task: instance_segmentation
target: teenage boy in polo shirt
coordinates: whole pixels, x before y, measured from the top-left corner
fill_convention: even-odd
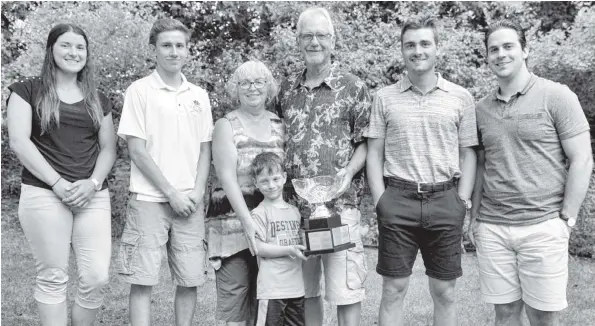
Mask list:
[[[204,282],[204,209],[203,198],[210,164],[210,146],[213,123],[208,95],[203,89],[188,82],[180,71],[188,55],[187,45],[191,32],[177,20],[164,19],[156,21],[151,30],[149,42],[156,56],[157,66],[152,74],[135,82],[127,89],[118,132],[119,136],[127,140],[131,163],[130,200],[128,206],[125,228],[122,235],[119,256],[119,271],[124,281],[131,283],[130,300],[130,321],[132,325],[150,325],[151,289],[158,283],[162,249],[166,244],[169,264],[173,280],[177,285],[175,299],[175,325],[190,325],[194,314],[198,286]]]
[[[521,325],[521,313],[524,306],[531,325],[556,325],[557,312],[567,307],[566,290],[568,275],[568,240],[582,202],[586,194],[593,165],[588,122],[576,96],[568,87],[531,74],[525,62],[529,54],[524,33],[519,25],[510,21],[499,21],[490,26],[485,36],[488,65],[498,79],[498,88],[479,102],[476,111],[480,143],[476,184],[471,215],[470,238],[475,241],[480,271],[480,287],[483,300],[495,305],[496,325]]]
[[[429,280],[430,292],[434,302],[434,325],[456,325],[455,288],[456,279],[462,275],[461,262],[461,243],[463,222],[468,208],[475,177],[476,159],[473,147],[478,144],[473,98],[465,89],[442,78],[435,70],[438,34],[433,19],[425,18],[406,23],[401,32],[401,49],[408,73],[402,80],[378,91],[373,103],[369,129],[365,135],[368,139],[367,171],[370,187],[378,216],[379,236],[379,251],[377,272],[383,276],[383,289],[379,315],[379,325],[404,325],[403,303],[412,269],[417,253],[420,248]]]

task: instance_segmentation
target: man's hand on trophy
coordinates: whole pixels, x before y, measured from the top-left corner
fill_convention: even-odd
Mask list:
[[[244,230],[245,235],[248,242],[249,249],[252,255],[254,256],[258,254],[255,237],[257,236],[261,239],[265,239],[266,237],[262,232],[262,231],[257,228],[255,223],[252,218],[244,220],[243,224]]]
[[[289,256],[293,259],[298,258],[303,260],[307,260],[307,258],[303,253],[304,250],[306,250],[306,247],[302,245],[292,245],[294,246],[289,246],[290,252]]]
[[[337,193],[335,197],[340,197],[343,193],[349,189],[353,176],[353,175],[350,170],[346,168],[341,168],[337,173],[335,177],[335,182],[339,183],[340,185],[337,191]]]

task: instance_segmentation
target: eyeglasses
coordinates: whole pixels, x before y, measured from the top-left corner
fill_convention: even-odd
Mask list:
[[[267,83],[267,81],[265,80],[256,80],[252,82],[247,80],[243,80],[243,81],[238,82],[239,87],[242,89],[246,90],[250,88],[252,84],[256,89],[260,89],[264,87]]]
[[[308,34],[300,34],[299,37],[301,40],[308,43],[313,41],[313,38],[316,37],[318,41],[326,41],[332,38],[333,35],[331,34],[318,34],[320,33],[315,34],[311,34],[307,33]]]

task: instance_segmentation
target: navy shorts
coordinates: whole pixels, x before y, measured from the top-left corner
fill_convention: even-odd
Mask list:
[[[258,315],[256,326],[277,326],[281,325],[286,326],[305,326],[304,297],[298,297],[300,298],[282,299],[271,299],[259,300]]]
[[[257,310],[256,290],[258,269],[256,257],[252,256],[249,250],[246,249],[229,257],[223,259],[221,267],[215,271],[216,280],[217,302],[217,319],[229,322],[233,322],[252,321],[256,316]]]
[[[466,209],[464,203],[458,194],[456,184],[452,183],[443,189],[430,192],[420,193],[413,187],[405,182],[389,182],[388,186],[377,203],[376,210],[378,218],[379,238],[377,271],[380,275],[397,278],[407,277],[411,275],[413,266],[419,249],[421,253],[428,276],[440,280],[452,280],[462,276],[461,259],[462,250],[461,245],[463,224],[466,213]]]

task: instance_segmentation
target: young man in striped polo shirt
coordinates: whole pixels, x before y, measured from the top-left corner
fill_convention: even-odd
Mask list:
[[[382,88],[376,95],[372,109],[369,129],[365,135],[368,139],[367,170],[370,187],[378,215],[379,237],[379,248],[377,272],[383,276],[383,289],[380,307],[379,325],[404,325],[403,303],[412,269],[418,250],[421,252],[429,279],[430,292],[434,302],[434,325],[456,325],[455,306],[455,280],[462,275],[461,262],[461,249],[462,227],[466,212],[470,207],[470,198],[475,178],[476,156],[473,147],[478,144],[475,117],[474,100],[467,90],[444,79],[435,69],[438,36],[433,18],[425,18],[406,23],[401,32],[401,50],[408,73],[398,83]]]

